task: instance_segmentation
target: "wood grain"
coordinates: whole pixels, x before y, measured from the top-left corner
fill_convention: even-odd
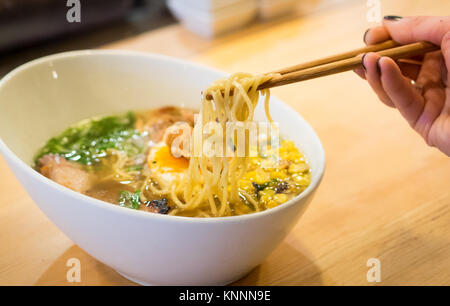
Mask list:
[[[371,285],[366,278],[368,258],[379,258],[381,266],[381,285],[450,285],[450,159],[435,149],[426,146],[423,140],[411,130],[395,109],[388,108],[379,102],[367,84],[351,72],[341,74],[276,88],[272,92],[297,110],[315,129],[323,142],[327,159],[327,167],[323,182],[307,212],[282,244],[258,267],[235,284],[243,285]],[[374,25],[366,21],[367,8],[365,1],[353,1],[333,9],[322,10],[310,15],[254,25],[248,29],[211,41],[200,39],[178,26],[172,26],[105,47],[155,52],[184,58],[231,72],[242,71],[261,73],[360,47],[365,29]],[[82,266],[82,285],[123,285],[132,284],[111,269],[98,262],[75,245],[50,222],[30,199],[0,158],[0,284],[49,285],[73,285],[66,281],[67,260],[74,257],[79,258]],[[450,2],[436,0],[398,1],[381,1],[383,14],[410,15],[436,15],[450,11]]]

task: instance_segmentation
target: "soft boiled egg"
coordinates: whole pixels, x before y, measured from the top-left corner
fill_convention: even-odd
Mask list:
[[[187,171],[189,166],[189,160],[184,157],[174,157],[171,153],[170,147],[164,142],[160,142],[151,149],[148,155],[147,163],[151,171],[155,174],[159,176],[167,182],[170,183],[181,178]]]

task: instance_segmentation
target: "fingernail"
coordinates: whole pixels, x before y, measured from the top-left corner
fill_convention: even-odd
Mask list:
[[[365,73],[366,71],[367,73],[367,70],[364,64],[364,59],[366,55],[366,53],[362,56],[361,61],[361,65]]]
[[[363,37],[363,42],[366,43],[366,38],[368,31],[369,33],[370,28],[366,30]]]
[[[378,73],[381,77],[381,73],[380,60],[383,58],[381,57],[377,59],[376,64]]]
[[[391,21],[396,21],[403,18],[404,17],[392,15],[388,15],[383,17],[385,18],[383,19]]]

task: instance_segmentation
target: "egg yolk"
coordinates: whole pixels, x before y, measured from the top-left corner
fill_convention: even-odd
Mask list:
[[[149,153],[148,164],[149,168],[158,168],[159,171],[164,172],[183,172],[188,168],[189,164],[189,160],[183,157],[177,158],[172,155],[168,146],[164,144],[164,145],[155,148],[156,151],[153,152],[153,150]]]

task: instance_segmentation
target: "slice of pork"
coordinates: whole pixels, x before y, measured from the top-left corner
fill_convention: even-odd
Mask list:
[[[60,156],[51,154],[47,154],[39,159],[38,164],[39,172],[50,179],[60,184],[77,192],[84,193],[90,188],[91,184],[91,178],[88,172],[83,169],[81,165],[71,161],[66,160],[65,158]]]
[[[169,106],[146,112],[139,115],[136,122],[136,127],[140,132],[147,131],[151,139],[154,143],[161,141],[167,128],[178,122],[185,122],[193,127],[194,123],[194,111],[188,109],[178,108]]]

